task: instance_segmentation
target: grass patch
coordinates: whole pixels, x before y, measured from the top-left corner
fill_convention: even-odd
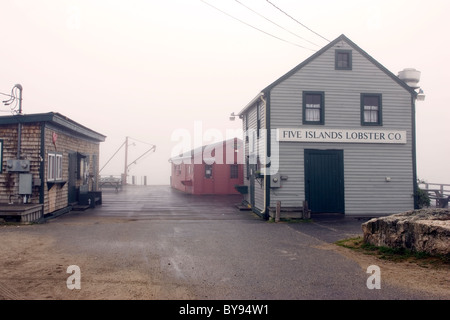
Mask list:
[[[393,248],[382,246],[377,246],[365,243],[362,237],[339,240],[335,244],[364,254],[376,256],[378,258],[394,262],[404,262],[415,263],[423,267],[428,268],[432,267],[439,268],[450,268],[450,255],[433,255],[423,252],[418,252],[403,248]]]

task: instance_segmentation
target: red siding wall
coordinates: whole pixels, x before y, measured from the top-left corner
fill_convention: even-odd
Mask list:
[[[205,194],[238,194],[234,186],[243,184],[243,164],[239,163],[239,156],[242,149],[242,141],[238,139],[238,152],[234,151],[234,143],[232,140],[223,144],[223,159],[222,163],[212,163],[212,175],[209,179],[205,176],[206,164],[203,160],[203,164],[194,164],[194,158],[191,159],[191,164],[183,163],[178,164],[172,163],[171,187],[184,192],[198,195]],[[234,163],[238,165],[238,177],[233,179],[231,177],[231,168],[232,164],[226,164],[227,152],[233,152],[234,154]],[[216,158],[216,162],[219,162]]]

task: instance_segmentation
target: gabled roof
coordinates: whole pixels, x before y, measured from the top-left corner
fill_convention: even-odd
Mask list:
[[[232,142],[234,146],[234,141],[237,141],[238,147],[242,147],[243,143],[242,139],[236,138],[230,138],[232,139],[225,140],[218,142],[213,143],[208,145],[204,145],[191,150],[186,152],[183,154],[176,156],[170,157],[169,162],[194,158],[194,156],[199,154],[203,155],[205,148],[207,148],[211,150],[225,146],[227,146],[228,147]]]
[[[248,108],[252,106],[257,98],[264,94],[266,95],[277,85],[297,72],[328,50],[337,44],[338,42],[343,41],[347,42],[353,49],[357,51],[381,70],[390,77],[401,86],[411,93],[411,95],[416,96],[417,94],[414,89],[409,86],[402,80],[386,68],[367,53],[352,41],[343,34],[337,38],[318,51],[298,65],[278,79],[264,89],[248,104],[244,108],[238,115],[243,114]]]
[[[51,112],[43,113],[23,115],[1,116],[0,119],[0,125],[5,124],[32,123],[46,122],[61,128],[97,141],[101,142],[105,141],[106,136],[92,130],[78,123],[59,113]]]

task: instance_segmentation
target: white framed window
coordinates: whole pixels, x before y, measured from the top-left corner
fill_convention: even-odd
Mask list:
[[[47,172],[47,181],[61,181],[62,179],[62,167],[63,167],[62,163],[63,155],[60,153],[50,152],[48,153]]]
[[[55,181],[55,161],[56,155],[53,153],[49,153],[48,156],[48,160],[47,165],[48,163],[47,172],[47,181]]]
[[[56,154],[55,163],[55,179],[59,181],[62,180],[62,161],[63,157],[62,154]]]

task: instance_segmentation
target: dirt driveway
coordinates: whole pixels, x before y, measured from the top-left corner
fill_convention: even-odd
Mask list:
[[[324,232],[330,232],[331,225],[320,223],[303,228],[301,224],[272,224],[262,221],[251,213],[238,211],[233,208],[210,208],[203,202],[204,211],[211,211],[210,217],[198,210],[186,199],[170,210],[162,213],[156,199],[150,211],[142,194],[135,197],[134,207],[129,210],[120,209],[115,196],[111,194],[109,208],[107,196],[103,207],[81,212],[72,212],[43,224],[35,225],[0,225],[0,266],[2,270],[0,277],[0,300],[61,300],[72,299],[81,300],[118,299],[122,300],[227,299],[364,299],[450,299],[450,269],[425,268],[414,264],[389,262],[367,256],[319,239],[313,235],[322,227]],[[335,289],[332,284],[322,282],[323,275],[299,283],[305,288],[294,288],[291,295],[281,288],[292,282],[292,270],[303,268],[304,272],[313,272],[324,263],[318,259],[324,259],[338,268],[349,268],[348,278],[334,280],[336,288],[350,283],[347,294]],[[382,271],[383,288],[380,294],[367,293],[356,280],[364,280],[365,269],[375,263]],[[259,248],[266,250],[271,243],[270,258],[260,270],[265,270],[274,259],[280,266],[280,272],[286,270],[282,280],[279,275],[271,281],[270,276],[251,270],[255,260],[264,261],[266,255],[258,253]],[[81,268],[81,290],[71,290],[67,288],[68,268],[72,264]],[[274,231],[277,235],[254,249],[237,238],[245,236],[246,231],[258,243],[266,240],[260,234]],[[302,256],[300,249],[319,262],[310,266]],[[220,248],[216,255],[229,255],[222,260],[212,255]],[[250,288],[238,293],[240,283]],[[341,236],[351,236],[354,230],[349,229]],[[317,287],[319,291],[323,285],[322,293],[312,293]],[[100,230],[107,230],[109,237],[102,234]],[[197,226],[204,224],[203,230],[198,231]],[[139,217],[138,212],[147,213]],[[197,214],[188,215],[191,210]]]

